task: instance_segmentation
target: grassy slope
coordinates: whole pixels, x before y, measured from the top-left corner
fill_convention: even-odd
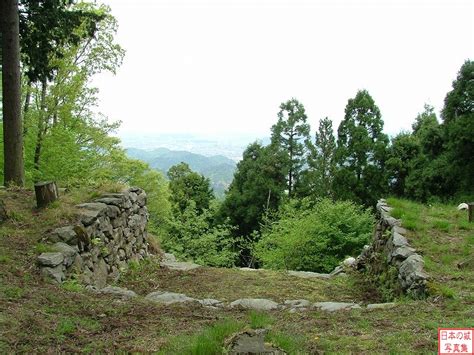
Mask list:
[[[271,327],[269,339],[292,353],[336,352],[399,353],[405,351],[421,353],[436,352],[438,326],[472,326],[474,317],[473,302],[473,224],[466,224],[466,212],[457,212],[453,206],[424,207],[407,201],[389,200],[396,208],[394,212],[410,231],[408,237],[411,243],[423,252],[427,269],[434,277],[431,287],[436,294],[425,301],[399,300],[399,304],[395,309],[373,311],[357,310],[349,312],[327,313],[313,311],[304,313],[272,312],[265,314],[235,310],[212,311],[187,305],[162,307],[139,300],[123,302],[85,292],[74,281],[59,287],[43,281],[32,263],[37,253],[45,249],[40,239],[48,230],[70,219],[73,211],[71,206],[92,194],[76,193],[63,198],[61,202],[43,211],[33,210],[34,199],[31,192],[17,191],[0,191],[0,199],[4,199],[12,217],[10,221],[0,226],[0,352],[117,351],[161,351],[165,353],[215,353],[229,334],[245,327]],[[279,272],[252,273],[235,270],[204,268],[187,273],[165,271],[158,268],[155,262],[151,261],[131,271],[121,283],[143,295],[158,288],[199,297],[213,297],[228,300],[246,296],[272,298],[278,301],[290,298],[306,298],[313,301],[328,300],[353,300],[366,302],[375,297],[363,290],[355,275],[334,281],[289,279]]]

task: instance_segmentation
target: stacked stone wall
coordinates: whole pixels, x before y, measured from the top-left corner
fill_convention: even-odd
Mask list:
[[[429,277],[424,270],[424,264],[422,256],[417,253],[416,249],[412,248],[405,236],[407,232],[401,225],[401,221],[395,218],[390,215],[391,208],[387,204],[386,200],[380,199],[377,204],[377,208],[378,220],[374,234],[372,244],[365,246],[363,252],[356,259],[355,267],[368,273],[369,277],[377,283],[384,283],[377,286],[392,288],[391,292],[395,295],[401,293],[407,294],[415,298],[424,298],[427,294],[427,283]]]
[[[117,280],[122,272],[127,268],[130,261],[139,261],[148,256],[147,228],[148,214],[146,203],[146,193],[140,188],[130,188],[122,192],[105,194],[92,202],[77,205],[78,214],[76,223],[56,229],[46,237],[51,244],[51,252],[42,253],[38,258],[38,263],[43,274],[48,276],[57,282],[63,282],[67,276],[73,274],[82,282],[100,288],[104,287],[109,281]]]

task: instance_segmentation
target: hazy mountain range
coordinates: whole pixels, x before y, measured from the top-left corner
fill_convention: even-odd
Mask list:
[[[207,156],[180,150],[171,150],[167,148],[157,148],[152,150],[148,150],[133,148],[126,149],[128,156],[147,162],[153,168],[162,172],[166,177],[166,173],[171,166],[184,162],[188,164],[192,170],[197,172],[209,178],[216,196],[222,197],[225,191],[231,183],[236,166],[236,162],[226,156],[220,155]]]

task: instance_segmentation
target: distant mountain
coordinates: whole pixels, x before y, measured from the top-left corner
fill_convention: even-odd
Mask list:
[[[206,156],[186,151],[176,151],[165,148],[157,148],[152,150],[148,150],[133,148],[128,148],[126,151],[128,156],[132,158],[141,160],[149,163],[151,167],[166,174],[170,167],[183,162],[188,164],[192,170],[201,174],[210,179],[213,189],[217,197],[222,197],[225,191],[231,183],[236,166],[235,161],[222,155]]]

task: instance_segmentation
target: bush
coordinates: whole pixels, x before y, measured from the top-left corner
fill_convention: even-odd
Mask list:
[[[209,210],[206,209],[199,213],[195,206],[194,201],[190,200],[190,202],[182,214],[177,212],[174,217],[169,223],[169,232],[162,237],[161,243],[165,250],[173,253],[180,258],[192,260],[200,264],[218,267],[231,267],[235,265],[238,254],[234,249],[234,241],[231,235],[232,227],[225,224],[214,225],[212,220],[217,207],[212,205]]]
[[[261,238],[254,250],[255,255],[266,268],[312,271],[319,272],[329,272],[347,256],[356,255],[369,240],[374,223],[374,218],[370,211],[356,205],[351,202],[336,202],[326,199],[315,202],[306,200],[300,201],[293,201],[283,207],[279,214],[279,219],[263,228]]]

